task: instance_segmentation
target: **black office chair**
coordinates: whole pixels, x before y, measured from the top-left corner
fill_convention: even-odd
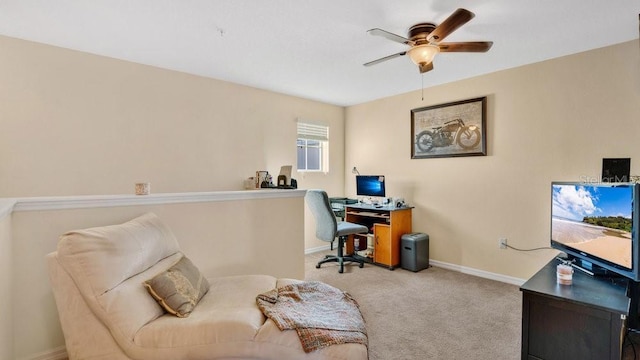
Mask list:
[[[349,235],[369,232],[367,227],[362,225],[343,221],[339,222],[337,221],[331,206],[326,192],[322,190],[308,190],[305,196],[306,201],[316,220],[316,237],[321,240],[331,242],[337,237],[338,241],[337,255],[328,255],[315,266],[320,269],[322,263],[331,262],[339,262],[339,273],[343,273],[344,269],[344,262],[349,261],[358,262],[361,269],[364,265],[364,261],[350,256],[344,256],[343,252],[345,242]]]

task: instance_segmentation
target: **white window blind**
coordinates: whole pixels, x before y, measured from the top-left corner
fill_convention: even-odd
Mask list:
[[[328,141],[329,137],[329,130],[328,126],[310,123],[298,122],[297,125],[297,133],[299,139],[315,140],[324,141]]]
[[[298,121],[297,126],[297,171],[317,171],[328,172],[329,166],[328,160],[329,158],[329,129],[327,125],[302,121]]]

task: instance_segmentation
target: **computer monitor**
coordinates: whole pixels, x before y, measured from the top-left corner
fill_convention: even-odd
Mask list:
[[[385,188],[385,177],[381,175],[356,175],[356,192],[357,196],[382,197],[386,197]]]

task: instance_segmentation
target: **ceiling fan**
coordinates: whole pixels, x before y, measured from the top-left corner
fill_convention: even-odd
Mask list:
[[[371,35],[380,36],[392,41],[411,46],[408,50],[387,56],[364,64],[364,66],[369,66],[401,56],[408,55],[415,64],[419,66],[420,73],[425,73],[433,69],[433,58],[440,52],[487,52],[491,47],[494,42],[488,41],[466,42],[451,42],[447,43],[441,42],[454,31],[472,19],[475,15],[471,12],[463,8],[459,8],[438,26],[432,23],[421,23],[414,25],[409,28],[407,38],[376,28],[366,31]]]

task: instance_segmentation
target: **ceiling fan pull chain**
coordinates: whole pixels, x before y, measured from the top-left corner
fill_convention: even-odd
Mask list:
[[[424,74],[425,73],[421,74],[421,87],[422,97],[422,101],[424,101]]]

